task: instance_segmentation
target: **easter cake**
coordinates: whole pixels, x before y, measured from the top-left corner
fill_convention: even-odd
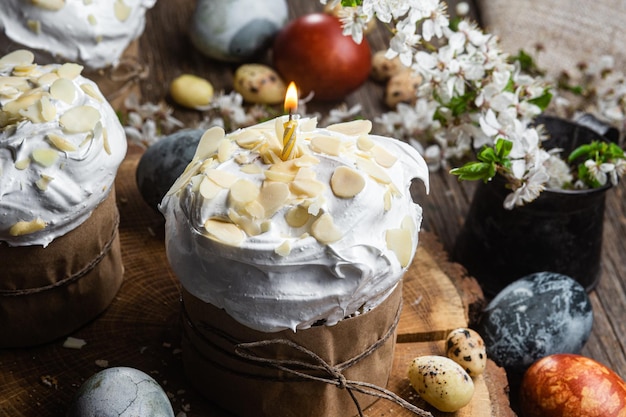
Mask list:
[[[18,50],[0,58],[0,257],[2,261],[0,272],[0,347],[25,346],[48,342],[73,331],[93,318],[108,306],[121,284],[123,274],[118,233],[119,218],[113,187],[117,170],[126,153],[127,145],[124,131],[115,112],[100,92],[96,84],[81,75],[82,66],[73,63],[40,65],[35,63],[33,52]]]
[[[201,392],[218,404],[239,416],[279,415],[286,409],[297,409],[299,416],[356,414],[354,400],[364,408],[376,398],[356,393],[356,400],[331,382],[308,381],[320,375],[296,375],[284,370],[294,358],[306,362],[322,360],[331,368],[339,367],[346,380],[363,380],[384,388],[389,374],[394,345],[394,334],[401,303],[401,280],[416,251],[423,209],[413,201],[409,188],[416,177],[428,185],[428,170],[422,158],[413,148],[399,141],[370,134],[371,121],[361,120],[319,128],[315,118],[298,119],[295,145],[285,158],[285,116],[227,134],[217,126],[203,134],[192,160],[159,205],[166,219],[166,249],[169,262],[181,283],[184,319],[183,360],[188,377]]]

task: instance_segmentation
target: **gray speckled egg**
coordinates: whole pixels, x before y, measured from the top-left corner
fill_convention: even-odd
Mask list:
[[[74,398],[66,417],[133,417],[140,416],[163,417],[174,417],[174,413],[168,397],[156,381],[148,375],[136,369],[127,367],[116,367],[103,370],[90,377],[80,388]]]
[[[474,330],[466,328],[458,328],[449,333],[446,340],[446,355],[464,368],[470,377],[475,377],[483,373],[486,367],[487,358],[486,349],[484,342],[480,335]]]
[[[158,212],[158,206],[169,189],[192,159],[200,139],[205,130],[201,129],[184,129],[163,138],[148,148],[142,156],[139,162],[136,173],[136,181],[140,192],[143,198],[149,206]]]
[[[191,24],[190,37],[194,46],[205,55],[214,59],[230,62],[242,62],[252,58],[270,46],[272,40],[275,35],[286,23],[288,16],[287,0],[198,0]]]
[[[522,372],[536,360],[548,355],[558,353],[579,353],[589,337],[593,321],[592,307],[585,289],[575,280],[562,274],[547,272],[540,272],[523,277],[504,288],[487,306],[476,329],[484,340],[489,357],[502,367],[514,372]]]

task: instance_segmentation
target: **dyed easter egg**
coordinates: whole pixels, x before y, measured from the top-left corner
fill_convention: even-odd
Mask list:
[[[568,416],[587,417],[626,417],[626,382],[613,371],[602,364],[587,357],[571,354],[556,354],[542,358],[529,367],[523,377],[520,393],[520,406],[523,417],[564,417]]]
[[[458,328],[449,333],[446,339],[446,355],[457,363],[462,366],[465,370],[472,378],[482,374],[486,368],[487,358],[486,350],[484,342],[480,335],[476,331],[466,328]]]
[[[531,363],[545,356],[557,353],[579,353],[589,336],[593,321],[592,307],[585,289],[575,280],[565,275],[548,272],[541,272],[526,276],[512,283],[503,289],[487,306],[476,329],[484,340],[488,356],[501,366],[510,371],[524,372]]]
[[[123,367],[107,368],[97,373],[88,379],[80,388],[73,399],[66,417],[85,417],[89,416],[108,417],[133,417],[137,416],[174,417],[174,413],[167,395],[155,380],[143,372],[133,368]]]
[[[243,62],[258,55],[270,46],[274,37],[287,21],[288,15],[287,4],[285,0],[198,0],[192,19],[190,31],[190,37],[193,44],[200,52],[209,57],[217,60],[231,62]]]
[[[158,205],[169,189],[192,159],[200,139],[205,130],[201,129],[184,129],[163,138],[148,148],[140,159],[136,172],[136,180],[140,193],[147,204],[158,212]]]

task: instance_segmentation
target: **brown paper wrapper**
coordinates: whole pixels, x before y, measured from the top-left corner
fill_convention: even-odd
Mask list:
[[[97,207],[83,224],[65,235],[57,238],[45,248],[40,246],[11,247],[0,241],[0,257],[2,264],[0,271],[0,348],[32,346],[53,341],[72,332],[96,317],[110,304],[120,287],[123,279],[123,268],[118,231],[119,219],[113,188],[106,200]]]
[[[186,373],[192,384],[208,399],[240,417],[282,416],[307,417],[356,415],[358,410],[355,400],[363,410],[379,398],[353,391],[356,399],[351,398],[351,392],[340,385],[341,380],[365,382],[384,388],[387,384],[392,365],[395,342],[395,331],[402,301],[401,284],[391,294],[381,305],[365,314],[345,319],[334,326],[321,325],[295,332],[288,330],[275,333],[265,333],[253,330],[237,322],[224,311],[204,302],[183,289],[182,296],[184,318],[183,329],[183,362]],[[289,371],[279,370],[272,366],[279,360],[287,360],[286,367],[307,375],[299,376]],[[267,344],[250,348],[235,348],[236,344],[244,342]],[[242,358],[237,352],[253,354],[260,362]],[[330,369],[324,370],[311,368],[322,363]],[[286,340],[293,344],[271,343]],[[315,354],[319,359],[304,351]]]

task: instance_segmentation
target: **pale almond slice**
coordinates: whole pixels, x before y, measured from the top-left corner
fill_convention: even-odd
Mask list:
[[[31,162],[31,160],[30,158],[26,158],[15,162],[15,168],[19,170],[23,170],[29,167]]]
[[[29,19],[26,22],[26,26],[27,26],[29,30],[38,35],[41,33],[41,21],[37,20]]]
[[[218,145],[217,156],[218,161],[222,163],[230,159],[234,151],[234,147],[232,142],[228,139],[222,139]]]
[[[290,173],[275,170],[271,169],[264,171],[264,174],[267,180],[271,181],[289,183],[293,181],[295,177],[295,173],[292,174]]]
[[[206,172],[206,176],[218,185],[224,188],[230,188],[240,178],[233,174],[226,171],[215,169],[211,169]]]
[[[74,83],[66,78],[59,78],[51,84],[50,89],[50,93],[51,97],[55,99],[60,100],[68,104],[72,104],[76,96],[76,89]]]
[[[65,6],[65,0],[31,0],[31,3],[35,6],[44,9],[52,11],[57,11],[61,9]]]
[[[218,126],[215,126],[205,131],[200,140],[195,153],[193,159],[205,159],[216,154],[220,145],[220,142],[224,139],[225,135],[224,129]]]
[[[320,162],[320,160],[314,156],[309,154],[302,154],[301,156],[293,160],[292,161],[293,166],[297,168],[310,167],[317,166]]]
[[[362,158],[357,158],[357,167],[369,175],[374,179],[379,182],[385,184],[391,183],[391,178],[383,168],[375,163],[374,161]]]
[[[43,92],[40,90],[32,90],[31,92],[23,94],[23,95],[16,99],[6,103],[3,105],[2,110],[7,113],[14,116],[18,116],[22,110],[26,109],[39,101],[43,95]]]
[[[301,206],[295,206],[288,210],[285,215],[285,219],[288,225],[292,227],[297,228],[304,226],[308,221],[310,217],[309,213],[308,213],[307,209]]]
[[[57,112],[55,107],[47,96],[43,96],[39,103],[40,107],[40,113],[42,118],[44,122],[50,122],[55,120]]]
[[[20,236],[36,232],[42,230],[46,227],[46,223],[40,218],[35,219],[30,221],[19,221],[10,228],[9,233],[12,236]]]
[[[240,169],[241,172],[254,175],[255,174],[259,174],[263,173],[263,169],[259,166],[255,164],[251,163],[247,163],[249,164],[242,165]]]
[[[241,229],[249,236],[256,236],[263,232],[260,224],[256,221],[248,217],[241,215],[231,208],[228,213],[231,220],[235,224]]]
[[[299,122],[300,131],[303,132],[313,132],[317,127],[317,118],[315,117],[311,117],[313,118],[304,119],[300,121]]]
[[[181,174],[170,188],[166,194],[167,196],[172,195],[178,192],[182,188],[187,185],[192,178],[199,172],[202,162],[197,160],[196,160],[189,163],[184,172]]]
[[[271,217],[278,209],[282,208],[287,201],[290,195],[289,187],[286,183],[278,182],[271,182],[269,183],[265,183],[261,189],[258,200],[264,208],[265,213],[265,217]]]
[[[275,253],[283,257],[284,257],[288,256],[291,252],[292,246],[291,248],[291,244],[288,240],[284,240],[275,250]]]
[[[123,0],[115,0],[114,7],[114,14],[117,19],[121,22],[125,22],[129,17],[131,13],[132,9],[131,7],[125,4]]]
[[[41,113],[41,100],[24,109],[20,109],[19,114],[23,117],[29,119],[33,123],[43,123],[43,117]]]
[[[101,116],[99,111],[95,108],[91,106],[86,105],[84,106],[78,106],[70,109],[59,118],[59,123],[67,133],[81,133],[88,132],[94,129],[96,125],[99,121]]]
[[[87,19],[88,23],[92,26],[96,26],[97,24],[97,20],[95,16],[93,14],[89,14],[87,17]]]
[[[372,127],[372,122],[369,120],[363,119],[346,122],[334,124],[327,127],[327,129],[331,131],[340,133],[351,136],[357,136],[371,133]]]
[[[354,169],[344,166],[340,166],[336,168],[331,177],[330,183],[332,191],[337,197],[344,198],[351,198],[355,196],[363,190],[365,186],[365,179]]]
[[[393,194],[391,190],[392,189],[387,188],[387,189],[383,195],[384,208],[385,212],[390,210],[392,206]]]
[[[230,138],[234,140],[241,148],[248,149],[252,149],[258,146],[260,143],[264,142],[264,138],[261,133],[255,130],[251,129],[243,129],[230,135]]]
[[[303,179],[301,180],[295,180],[289,184],[290,189],[293,194],[297,196],[316,197],[322,195],[325,189],[326,189],[326,185],[323,183],[314,179]]]
[[[246,179],[240,179],[231,186],[230,191],[230,200],[236,205],[240,205],[242,206],[256,199],[260,193],[259,186],[252,182]]]
[[[294,181],[303,180],[315,179],[316,177],[316,172],[312,169],[309,167],[305,167],[298,170],[298,171],[294,178]]]
[[[335,225],[332,216],[328,213],[324,213],[316,220],[315,220],[311,226],[311,235],[317,239],[320,243],[327,244],[335,242],[341,239],[343,234]]]
[[[34,63],[34,54],[30,51],[24,49],[20,49],[7,54],[0,58],[0,67],[4,66],[27,65]]]
[[[56,72],[49,72],[40,76],[36,81],[37,85],[41,86],[45,86],[50,85],[60,78]]]
[[[64,63],[57,69],[57,73],[59,77],[68,79],[73,80],[79,76],[84,68],[83,66],[75,63]]]
[[[340,138],[333,136],[327,136],[321,135],[311,138],[310,142],[310,146],[312,150],[316,152],[323,153],[333,156],[339,156],[342,150],[342,142]]]
[[[416,231],[416,226],[413,220],[410,216],[405,216],[401,223],[401,228],[404,229],[408,230],[411,234],[412,236]]]
[[[392,167],[396,162],[398,158],[380,145],[375,145],[371,150],[372,153],[376,162],[383,167],[388,168]]]
[[[104,100],[98,89],[92,85],[90,84],[84,83],[80,85],[81,90],[86,94],[92,98],[99,102],[103,102]]]
[[[200,194],[206,199],[210,200],[214,198],[218,195],[220,191],[224,190],[224,188],[220,186],[213,181],[207,177],[204,177],[200,183],[199,190]]]
[[[41,148],[33,150],[32,155],[32,159],[39,164],[45,167],[49,167],[54,165],[59,158],[59,153],[57,150],[48,148]]]
[[[208,219],[204,224],[204,229],[208,232],[209,236],[222,243],[232,246],[240,246],[245,239],[245,233],[235,224],[216,219]]]
[[[108,155],[111,155],[112,153],[110,146],[110,143],[108,139],[108,130],[105,128],[100,128],[102,129],[103,147],[103,148]],[[101,126],[101,122],[98,122],[96,126]]]
[[[388,229],[385,236],[388,249],[394,252],[402,267],[406,267],[408,266],[413,254],[413,245],[411,232],[409,230],[401,228],[402,229]]]
[[[246,204],[244,208],[245,212],[254,219],[262,219],[266,217],[265,209],[263,205],[257,200],[253,200]]]
[[[53,177],[43,174],[41,174],[40,179],[35,182],[35,185],[42,191],[46,191],[50,182],[54,179]]]
[[[12,74],[17,76],[26,77],[30,75],[34,72],[37,67],[37,64],[32,64],[16,65],[13,69]]]

